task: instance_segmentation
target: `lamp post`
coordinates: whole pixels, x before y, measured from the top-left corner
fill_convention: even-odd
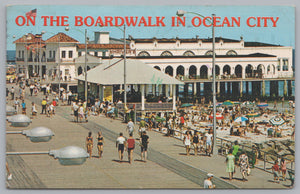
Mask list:
[[[124,61],[124,76],[123,74],[124,80],[124,122],[126,117],[127,99],[127,93],[126,89],[127,91],[126,83],[127,85],[126,76],[127,76],[126,69],[127,71],[126,64],[126,26],[124,23],[123,29],[122,29],[117,26],[113,26],[116,27],[123,32],[124,46],[124,53],[123,57]],[[100,25],[98,25],[101,27],[104,27]]]
[[[45,34],[45,31],[42,31],[40,35],[39,46],[38,56],[39,68],[39,76],[42,76],[40,77],[42,81],[43,78],[42,71],[41,58],[42,54],[41,56],[41,47],[42,35]]]
[[[216,138],[216,86],[215,67],[215,29],[214,22],[215,14],[212,14],[212,18],[211,18],[210,22],[212,26],[212,53],[213,51],[212,62],[213,80],[213,155],[217,155]],[[194,14],[201,17],[202,18],[206,18],[202,15],[194,12],[187,12],[183,10],[178,10],[176,14],[177,16],[181,17],[185,14],[187,13]]]
[[[85,65],[84,69],[85,75],[85,90],[84,94],[85,100],[87,103],[88,95],[88,90],[87,75],[87,38],[88,40],[87,35],[87,29],[85,29],[85,34],[84,32],[85,38]],[[66,26],[65,31],[69,31],[70,29],[71,28],[67,27]],[[82,33],[83,32],[77,29],[75,30],[77,30]]]

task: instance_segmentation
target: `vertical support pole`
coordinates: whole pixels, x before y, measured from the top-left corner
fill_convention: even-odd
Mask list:
[[[141,86],[141,103],[142,105],[141,110],[144,111],[145,109],[145,86],[143,83]]]
[[[173,106],[172,107],[173,111],[176,111],[176,92],[174,92],[175,90],[176,85],[174,83],[172,86],[173,90],[172,88],[173,92],[172,100]]]

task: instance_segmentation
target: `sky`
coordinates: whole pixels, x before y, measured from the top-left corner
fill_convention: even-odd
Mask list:
[[[166,25],[157,27],[131,26],[126,26],[126,38],[129,34],[134,38],[177,38],[194,38],[198,35],[201,38],[212,38],[212,27],[204,27],[203,23],[198,27],[192,25],[192,21],[197,15],[191,13],[185,14],[185,26],[172,26],[172,17],[176,17],[177,10],[184,10],[188,12],[194,12],[206,16],[210,16],[214,14],[219,17],[221,24],[226,17],[231,21],[232,17],[236,18],[240,17],[240,25],[231,27],[226,26],[222,27],[215,27],[215,36],[240,40],[241,35],[245,41],[255,41],[279,45],[295,47],[295,7],[289,6],[177,6],[110,6],[54,5],[17,5],[17,6],[7,6],[7,50],[14,50],[15,48],[13,41],[27,33],[39,34],[43,31],[47,32],[43,36],[44,40],[59,32],[63,32],[81,42],[84,42],[84,30],[87,29],[89,39],[94,40],[94,31],[109,31],[112,38],[123,38],[123,33],[120,28],[108,26],[104,27],[94,26],[75,26],[75,16],[82,16],[83,18],[90,16],[96,20],[99,16],[104,20],[104,16],[130,16],[147,17],[152,17],[152,23],[155,23],[155,17],[165,17],[163,23]],[[15,19],[19,16],[25,16],[26,12],[37,8],[36,25],[25,26],[18,26]],[[49,21],[45,27],[43,16],[68,16],[69,18],[66,24],[69,24],[69,31],[65,31],[65,26],[49,26]],[[251,27],[247,25],[247,19],[251,16],[250,25],[257,25],[258,17],[273,17],[274,22],[278,16],[275,28],[272,23],[271,19],[267,19],[267,27],[263,27],[264,20],[261,20],[261,27]],[[199,20],[195,18],[195,24]]]

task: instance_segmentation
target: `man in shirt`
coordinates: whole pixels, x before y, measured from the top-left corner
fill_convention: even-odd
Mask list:
[[[42,110],[41,114],[43,114],[45,112],[46,115],[46,107],[47,103],[46,99],[43,99],[41,104],[42,106]]]
[[[117,137],[116,146],[118,149],[119,157],[119,161],[122,162],[123,158],[124,149],[126,142],[125,138],[123,137],[123,133],[120,133],[118,139]]]
[[[134,124],[130,118],[129,121],[127,125],[127,128],[126,129],[128,130],[129,136],[133,134],[134,128]]]
[[[204,184],[204,188],[207,189],[211,189],[215,188],[215,185],[213,185],[211,179],[212,181],[213,175],[214,174],[208,173],[207,175],[207,179],[205,179]]]
[[[15,100],[14,99],[15,90],[14,87],[12,87],[10,92],[11,94],[11,100]]]
[[[150,136],[146,135],[146,131],[144,131],[141,136],[140,140],[141,146],[141,160],[146,162],[147,158],[147,150],[149,142],[149,137]]]
[[[207,153],[210,157],[212,144],[213,143],[212,140],[213,137],[212,130],[211,128],[209,131],[210,132],[205,134],[206,140],[206,155]]]

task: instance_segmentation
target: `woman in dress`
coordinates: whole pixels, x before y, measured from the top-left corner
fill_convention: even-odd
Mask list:
[[[88,137],[86,137],[86,141],[87,153],[89,153],[91,159],[92,154],[93,142],[92,132],[89,132],[88,135]]]
[[[229,153],[226,158],[226,165],[227,163],[226,172],[230,173],[229,174],[229,180],[232,180],[233,176],[233,174],[235,171],[235,157],[232,153],[232,150],[230,150]]]
[[[103,147],[104,139],[101,132],[98,132],[98,137],[97,138],[98,142],[97,146],[98,150],[99,158],[101,158],[103,153]]]
[[[240,169],[243,179],[243,181],[246,181],[246,176],[248,169],[249,166],[248,157],[245,153],[244,150],[239,157],[239,163]]]
[[[187,131],[186,131],[183,141],[184,144],[186,149],[186,155],[189,156],[190,149],[191,143],[191,136],[189,132]]]
[[[282,178],[284,182],[286,179],[286,172],[287,170],[286,165],[286,161],[282,158],[280,162],[280,169],[282,173]]]

